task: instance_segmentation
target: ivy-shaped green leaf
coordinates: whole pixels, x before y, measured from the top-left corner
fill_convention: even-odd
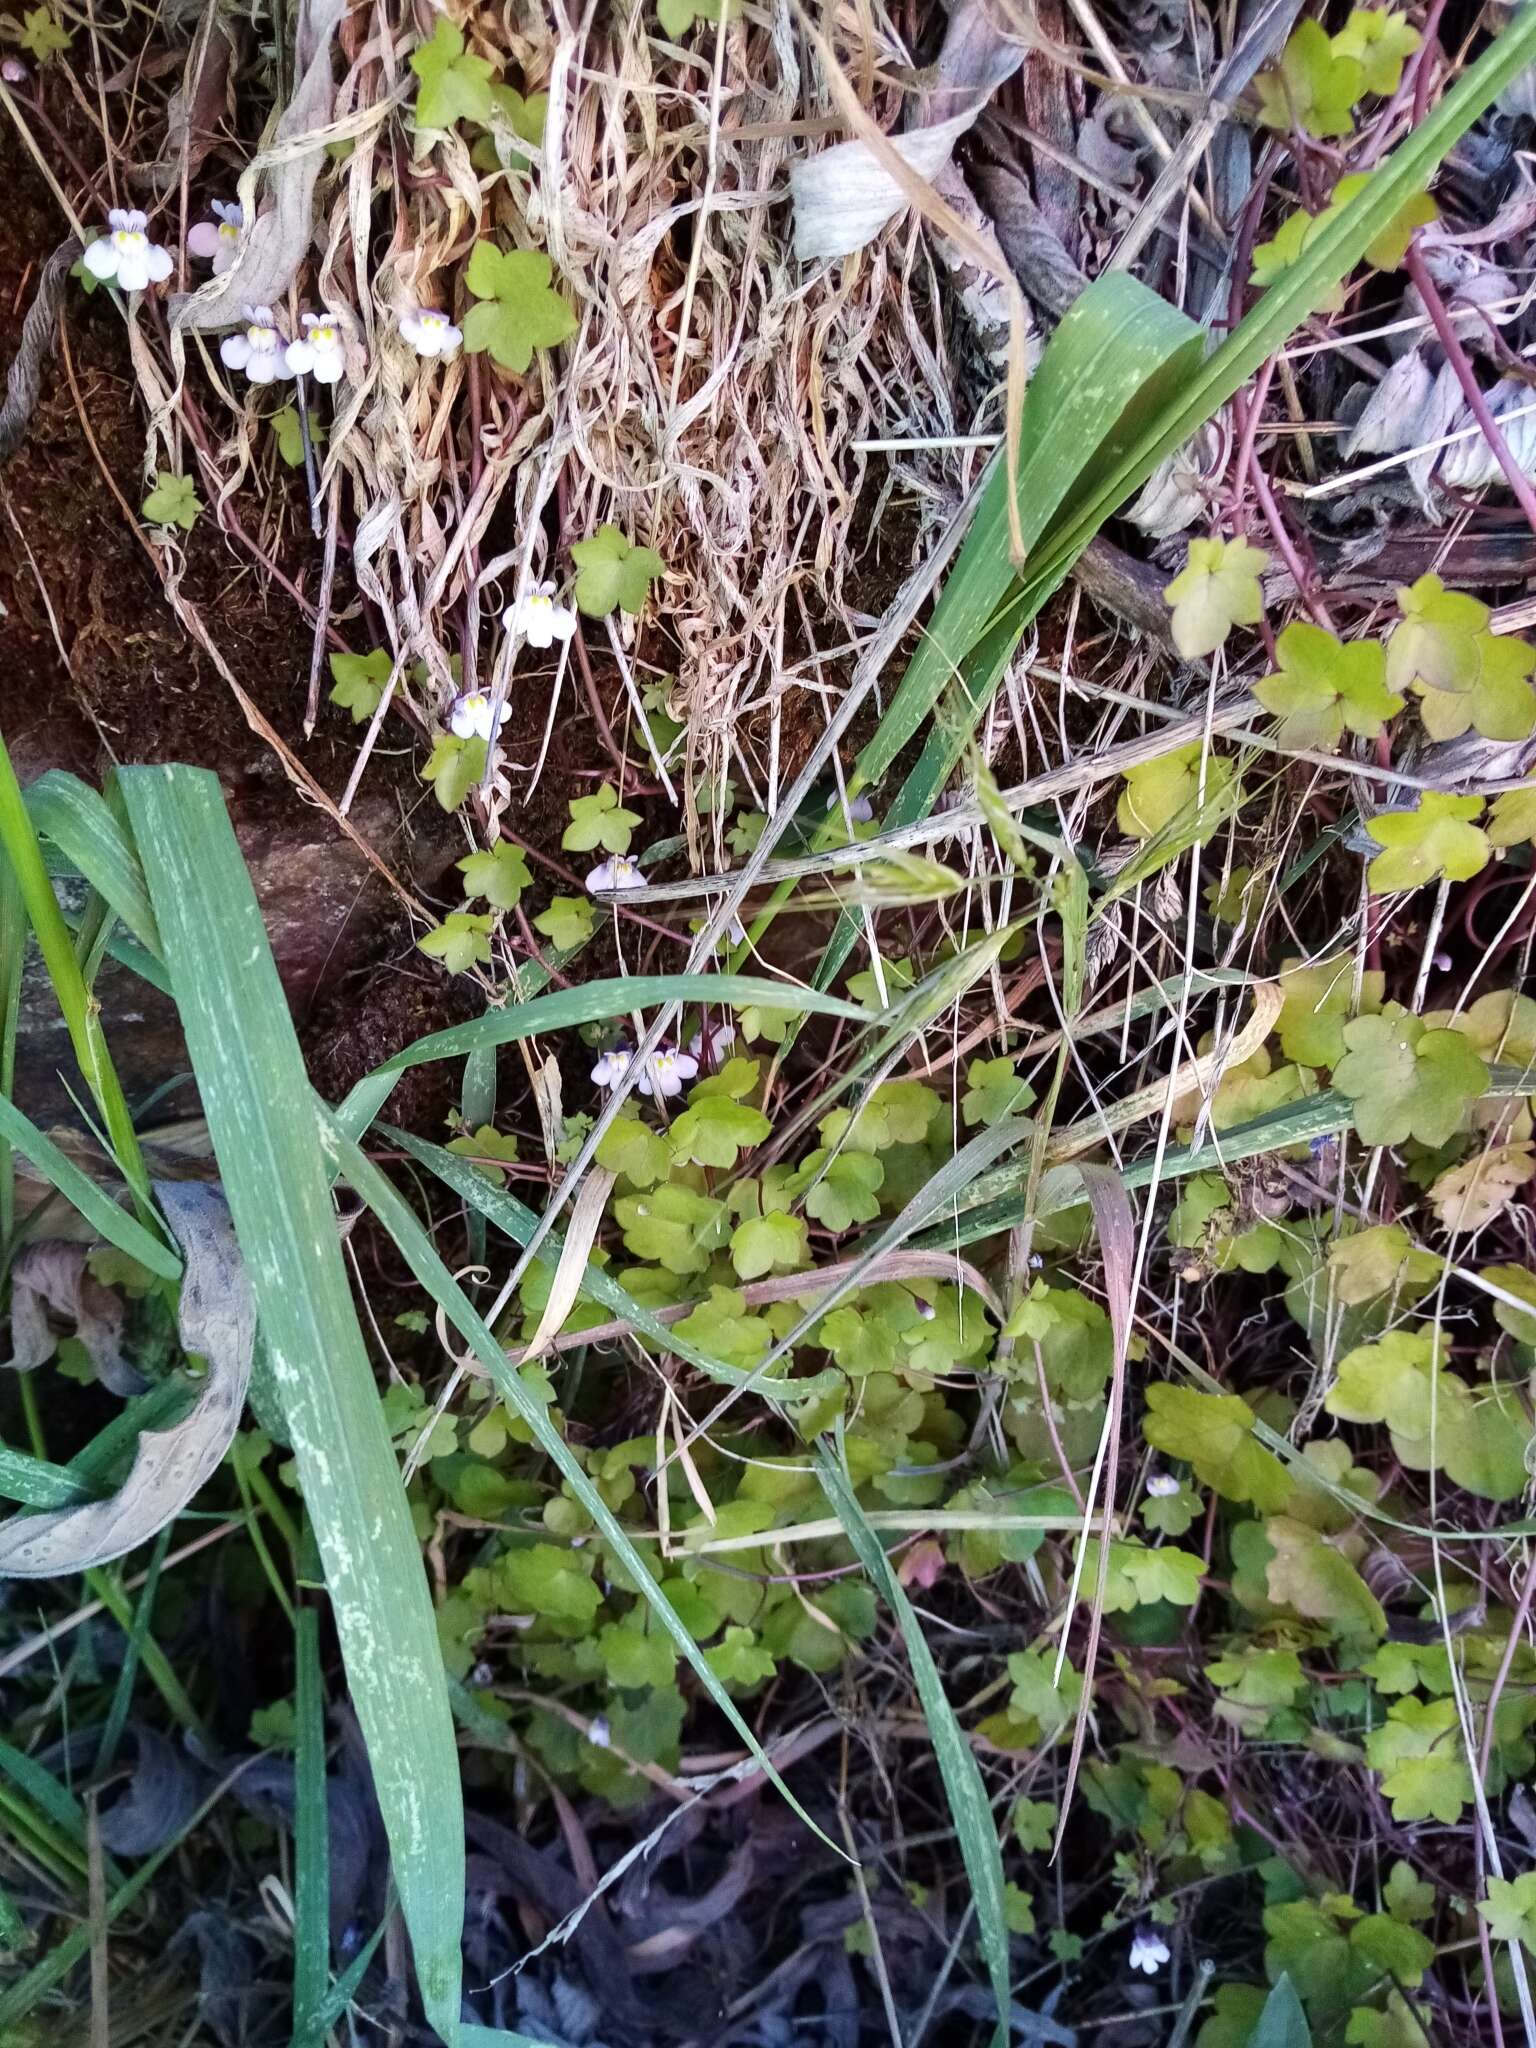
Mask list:
[[[811,1184],[805,1200],[806,1213],[834,1232],[844,1232],[855,1224],[874,1220],[880,1212],[879,1193],[885,1178],[885,1167],[876,1155],[846,1148],[830,1158],[824,1147],[808,1155],[801,1168],[801,1175],[822,1176]]]
[[[547,938],[558,951],[565,952],[578,948],[590,939],[593,928],[593,910],[589,899],[555,896],[546,910],[533,919],[534,928]]]
[[[498,1186],[504,1186],[507,1178],[503,1165],[516,1162],[519,1155],[518,1142],[515,1135],[499,1133],[490,1123],[483,1123],[473,1131],[465,1131],[450,1141],[446,1149],[472,1160],[476,1173]],[[480,1448],[472,1439],[471,1448]]]
[[[1491,615],[1487,606],[1463,593],[1447,592],[1440,578],[1431,572],[1420,577],[1411,588],[1399,587],[1396,593],[1403,618],[1387,642],[1387,683],[1398,693],[1423,687],[1454,692],[1471,688],[1479,669],[1478,636],[1486,630]]]
[[[968,1127],[979,1125],[992,1126],[1020,1114],[1035,1101],[1035,1092],[1032,1086],[1018,1075],[1014,1060],[1007,1058],[971,1061],[967,1074],[967,1087],[961,1105],[963,1119]]]
[[[266,424],[275,438],[280,458],[289,468],[298,469],[304,465],[303,433],[300,416],[295,405],[285,405],[267,416]],[[328,431],[324,422],[311,412],[309,420],[309,432],[312,446],[317,449],[326,441]]]
[[[737,0],[657,0],[657,19],[665,34],[675,42],[680,40],[698,20],[717,25],[722,17],[722,5],[727,19],[734,18],[739,10]]]
[[[1263,1513],[1284,1507],[1291,1491],[1291,1480],[1277,1458],[1254,1439],[1254,1412],[1237,1396],[1207,1394],[1169,1383],[1149,1385],[1146,1396],[1148,1411],[1142,1427],[1152,1448],[1189,1463],[1202,1481],[1229,1500],[1252,1503]]]
[[[39,6],[24,13],[22,31],[18,39],[20,46],[40,64],[47,64],[55,56],[69,49],[72,43],[72,36],[62,28],[49,7]]]
[[[393,668],[392,658],[386,649],[376,649],[362,655],[332,652],[329,657],[329,666],[334,685],[329,693],[330,701],[349,711],[354,723],[364,723],[373,718]]]
[[[457,865],[463,877],[463,888],[466,898],[482,898],[496,910],[509,911],[516,908],[524,891],[532,886],[532,878],[522,849],[503,839],[494,848],[478,851],[460,860]]]
[[[601,849],[616,855],[626,854],[631,844],[634,829],[640,822],[640,815],[623,807],[612,784],[604,782],[594,795],[569,800],[570,822],[562,834],[561,845],[566,851],[585,852]]]
[[[804,1220],[782,1211],[774,1211],[761,1216],[748,1218],[738,1225],[730,1240],[730,1256],[737,1275],[745,1280],[754,1280],[776,1271],[786,1272],[799,1270],[809,1263]]]
[[[1202,744],[1195,742],[1127,770],[1117,812],[1120,829],[1130,837],[1146,840],[1189,812],[1193,815],[1202,798]],[[1215,808],[1214,800],[1231,786],[1236,771],[1231,760],[1208,754],[1203,767],[1204,806]]]
[[[648,1192],[616,1200],[613,1212],[623,1231],[625,1246],[638,1258],[655,1261],[680,1276],[706,1269],[711,1253],[724,1242],[727,1219],[723,1203],[676,1183],[665,1183]]]
[[[770,1120],[754,1107],[723,1096],[706,1096],[681,1113],[672,1124],[670,1135],[675,1158],[702,1166],[727,1171],[734,1169],[741,1152],[761,1143],[771,1132]]]
[[[464,319],[464,347],[469,353],[489,352],[496,364],[520,374],[530,367],[534,350],[556,346],[577,331],[575,314],[551,284],[553,266],[544,252],[528,250],[501,251],[491,242],[481,241],[475,244],[465,271],[465,283],[480,303],[470,308]]]
[[[1485,835],[1492,846],[1504,848],[1536,840],[1536,777],[1531,777],[1528,786],[1503,792],[1494,800]]]
[[[599,1165],[608,1171],[623,1176],[636,1188],[645,1189],[666,1178],[672,1167],[672,1151],[666,1136],[652,1129],[636,1116],[621,1114],[602,1135],[595,1155]]]
[[[1536,1869],[1509,1880],[1492,1878],[1488,1880],[1486,1898],[1478,1903],[1477,1911],[1497,1941],[1520,1943],[1536,1956]]]
[[[776,1669],[775,1659],[761,1645],[751,1628],[733,1624],[727,1628],[719,1643],[705,1650],[706,1660],[715,1676],[735,1694],[751,1690],[773,1676]]]
[[[579,609],[590,617],[603,617],[617,608],[634,616],[643,610],[651,582],[665,573],[665,563],[654,548],[633,545],[618,527],[605,522],[594,537],[572,544],[571,553],[578,570],[573,592]]]
[[[1171,628],[1176,647],[1187,660],[1209,655],[1224,644],[1234,624],[1256,625],[1265,613],[1259,578],[1269,562],[1266,553],[1240,538],[1225,542],[1215,539],[1190,541],[1184,570],[1163,590],[1164,599],[1172,608]]]
[[[1345,1052],[1344,1025],[1356,1007],[1365,1015],[1381,1009],[1386,979],[1381,971],[1365,970],[1359,974],[1358,1006],[1356,999],[1356,962],[1350,954],[1339,954],[1310,965],[1292,958],[1283,963],[1280,982],[1284,999],[1276,1027],[1285,1058],[1309,1067],[1334,1067]]]
[[[1331,633],[1300,620],[1285,628],[1276,641],[1277,671],[1256,684],[1254,693],[1262,704],[1280,719],[1275,738],[1284,746],[1333,751],[1345,731],[1374,739],[1384,730],[1385,721],[1403,709],[1404,699],[1386,688],[1384,651],[1378,642],[1364,639],[1345,646]]]
[[[1473,642],[1478,658],[1476,677],[1466,689],[1438,690],[1421,680],[1415,686],[1421,696],[1420,713],[1426,732],[1435,740],[1453,739],[1473,728],[1484,737],[1504,742],[1526,739],[1536,727],[1536,693],[1529,680],[1536,663],[1536,652],[1519,638],[1483,632]]]
[[[489,61],[466,53],[463,32],[444,16],[438,16],[432,40],[419,46],[410,58],[410,67],[420,81],[415,112],[417,128],[448,131],[461,119],[484,124],[490,118],[492,102],[490,81],[495,68]]]
[[[1177,1606],[1191,1607],[1198,1603],[1205,1566],[1200,1557],[1168,1545],[1153,1547],[1130,1540],[1111,1540],[1104,1592],[1104,1610],[1115,1614],[1164,1599]],[[1099,1538],[1089,1541],[1082,1576],[1082,1598],[1090,1603],[1096,1595],[1099,1572]]]
[[[1469,880],[1485,866],[1491,854],[1487,834],[1471,821],[1481,815],[1484,800],[1475,796],[1461,797],[1442,792],[1425,791],[1415,809],[1384,812],[1365,821],[1366,833],[1384,849],[1368,864],[1368,883],[1374,894],[1412,888],[1443,877],[1453,881]]]
[[[158,471],[155,487],[144,500],[141,509],[143,516],[159,526],[176,526],[190,532],[204,506],[198,495],[192,478],[174,472]]]
[[[1472,1797],[1472,1783],[1461,1739],[1457,1703],[1452,1697],[1428,1701],[1409,1696],[1393,1702],[1384,1725],[1366,1735],[1367,1759],[1382,1778],[1382,1792],[1391,1801],[1393,1817],[1400,1822],[1431,1819],[1454,1826]]]
[[[1415,231],[1439,220],[1439,208],[1426,191],[1420,191],[1409,196],[1366,247],[1365,260],[1374,268],[1384,271],[1396,270],[1402,266]],[[1340,179],[1335,189],[1333,203],[1322,218],[1331,217],[1360,195],[1371,182],[1375,173],[1357,173]]]
[[[442,963],[451,973],[463,973],[476,965],[489,963],[491,956],[490,935],[494,920],[487,914],[452,913],[418,942],[419,950]]]
[[[1343,1026],[1347,1051],[1334,1070],[1334,1085],[1353,1101],[1356,1130],[1367,1145],[1399,1145],[1411,1137],[1432,1148],[1445,1144],[1457,1129],[1468,1106],[1488,1088],[1488,1069],[1460,1032],[1427,1028],[1422,1020],[1393,1005],[1378,1016],[1355,1018]]]
[[[1395,1223],[1368,1227],[1334,1239],[1329,1248],[1329,1265],[1335,1299],[1349,1306],[1358,1306],[1390,1292],[1398,1293],[1412,1302],[1436,1281],[1446,1262],[1440,1256],[1414,1244],[1403,1224]]]
[[[1365,89],[1365,68],[1356,57],[1339,53],[1323,28],[1310,18],[1300,23],[1288,40],[1278,66],[1261,72],[1255,81],[1260,103],[1260,119],[1266,126],[1286,133],[1294,128],[1319,140],[1346,135],[1353,129],[1353,108]]]
[[[478,738],[460,738],[451,734],[440,734],[435,742],[432,753],[422,771],[422,777],[431,784],[438,804],[448,813],[458,809],[479,783],[485,768],[486,751],[485,742]]]
[[[1419,49],[1422,39],[1418,31],[1403,16],[1384,9],[1353,9],[1343,29],[1332,38],[1335,53],[1360,62],[1365,92],[1385,98],[1397,93],[1405,60]]]

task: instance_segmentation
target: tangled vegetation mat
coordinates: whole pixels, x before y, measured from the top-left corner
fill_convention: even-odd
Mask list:
[[[1504,2048],[1535,2041],[1536,933],[1536,14],[1442,0],[1401,8],[1126,0],[505,0],[501,2],[48,0],[1,15],[0,800],[0,1241],[9,1332],[0,1389],[0,2045],[874,2048]]]

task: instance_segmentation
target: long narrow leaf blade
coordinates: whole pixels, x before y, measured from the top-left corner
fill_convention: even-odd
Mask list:
[[[27,1158],[103,1237],[163,1279],[177,1280],[183,1268],[179,1257],[120,1206],[6,1097],[0,1094],[0,1134],[12,1150]]]
[[[365,1739],[426,2011],[446,2041],[457,2038],[465,1864],[460,1778],[443,1664],[421,1556],[351,1297],[320,1147],[317,1113],[261,916],[215,777],[195,769],[169,767],[126,771],[122,784],[231,1212],[249,1269],[268,1354],[325,1572],[353,1701]]]
[[[1011,1989],[1002,1862],[997,1827],[978,1766],[952,1708],[917,1617],[861,1507],[844,1468],[823,1441],[816,1446],[819,1481],[864,1568],[894,1614],[902,1632],[944,1786],[976,1908],[978,1927],[999,2014],[993,2037],[995,2048],[1007,2042]]]
[[[599,980],[537,998],[532,1002],[489,1011],[482,1016],[415,1041],[358,1081],[336,1113],[342,1128],[355,1137],[367,1129],[406,1069],[439,1059],[454,1058],[535,1036],[630,1015],[634,1011],[675,1002],[694,1002],[741,1007],[751,1005],[817,1013],[861,1024],[874,1021],[873,1014],[850,1002],[763,977],[731,974],[674,974]]]

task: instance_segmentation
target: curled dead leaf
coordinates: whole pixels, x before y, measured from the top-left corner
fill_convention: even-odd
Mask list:
[[[1466,1233],[1482,1228],[1504,1210],[1519,1187],[1536,1175],[1536,1153],[1529,1144],[1507,1144],[1489,1149],[1439,1175],[1431,1188],[1431,1198],[1442,1226],[1449,1232]]]

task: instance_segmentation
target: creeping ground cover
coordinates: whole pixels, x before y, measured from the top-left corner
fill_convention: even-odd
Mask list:
[[[109,9],[50,0],[0,17],[8,194],[0,777],[0,2044],[638,2048],[668,2043],[1423,2048],[1536,2040],[1536,638],[1534,19],[1448,6],[1218,10],[1130,0],[834,8],[766,0]]]

